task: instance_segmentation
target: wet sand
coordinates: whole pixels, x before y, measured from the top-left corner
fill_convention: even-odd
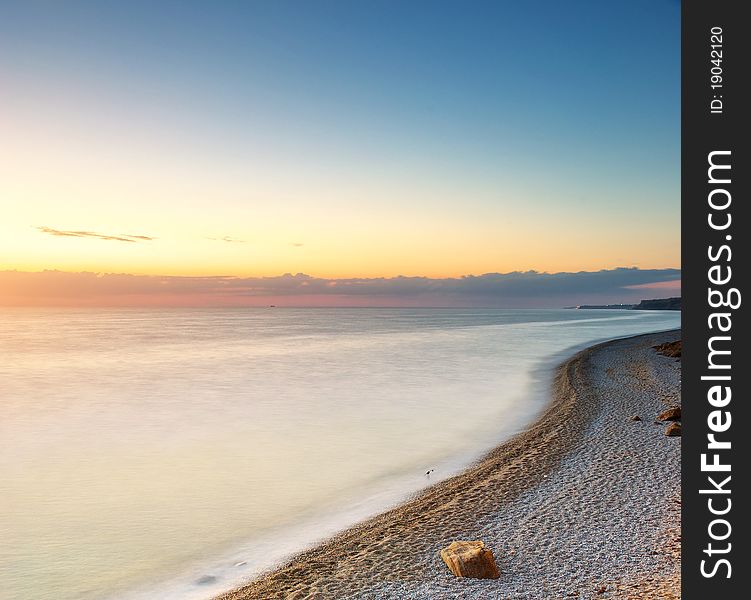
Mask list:
[[[405,504],[347,530],[319,546],[295,556],[283,566],[219,598],[223,600],[270,599],[356,599],[495,598],[532,600],[554,598],[651,598],[663,600],[680,597],[680,437],[665,437],[666,424],[655,423],[655,417],[667,407],[680,404],[680,361],[657,353],[652,346],[680,339],[680,330],[607,342],[581,352],[558,367],[551,389],[551,403],[542,416],[526,431],[498,447],[462,474],[432,486]],[[454,540],[482,540],[494,551],[502,577],[496,580],[456,579],[438,557],[439,550]]]

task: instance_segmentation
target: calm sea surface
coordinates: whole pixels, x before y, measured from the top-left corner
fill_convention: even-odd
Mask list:
[[[1,309],[0,322],[0,596],[5,600],[54,600],[114,598],[205,598],[359,519],[383,510],[423,487],[452,474],[529,423],[545,405],[545,368],[577,347],[600,340],[681,326],[676,312],[542,310],[345,309],[67,310]]]

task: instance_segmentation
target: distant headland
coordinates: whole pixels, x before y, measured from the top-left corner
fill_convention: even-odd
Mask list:
[[[596,305],[580,305],[565,308],[576,309],[610,309],[633,310],[681,310],[681,297],[672,297],[670,298],[643,300],[638,304],[618,304]]]

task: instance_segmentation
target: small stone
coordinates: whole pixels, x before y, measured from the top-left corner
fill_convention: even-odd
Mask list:
[[[681,436],[681,427],[680,423],[673,422],[666,428],[665,435],[669,437]]]
[[[657,418],[658,421],[681,421],[681,407],[673,407],[661,413]]]
[[[638,415],[633,415],[630,420],[633,421],[640,421],[642,420],[640,416]]]
[[[458,577],[466,577],[486,579],[497,579],[500,575],[496,565],[493,553],[483,542],[479,541],[455,541],[440,551],[440,556],[452,573]]]

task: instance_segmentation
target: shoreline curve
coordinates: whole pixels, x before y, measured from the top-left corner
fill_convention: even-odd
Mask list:
[[[680,523],[680,440],[666,438],[645,412],[641,423],[628,422],[623,411],[656,411],[662,405],[679,402],[680,369],[675,360],[660,356],[651,347],[680,338],[680,329],[604,341],[580,351],[554,369],[550,402],[531,426],[487,453],[461,473],[419,492],[417,495],[394,508],[345,530],[331,539],[293,556],[288,562],[234,590],[217,596],[217,600],[371,598],[469,598],[500,594],[505,598],[532,598],[563,597],[672,598],[679,585],[680,551],[676,552],[672,537]],[[438,559],[438,550],[455,539],[484,539],[494,550],[501,570],[500,583],[454,579]],[[628,529],[630,520],[637,519],[645,547],[644,558],[621,567],[622,576],[607,567],[621,556],[606,549],[615,534],[608,516],[588,527],[587,514],[609,515],[616,519],[618,527]],[[657,523],[641,514],[644,504],[656,498],[631,497],[629,480],[645,468],[658,473],[659,486],[652,486],[662,500]],[[615,476],[609,489],[597,485],[586,498],[577,495],[592,474],[595,482]],[[639,553],[640,540],[618,540],[622,551]],[[617,477],[620,454],[637,458]],[[546,540],[567,545],[568,550],[545,548]],[[572,525],[582,529],[570,540]],[[625,396],[616,402],[610,400],[613,394]],[[588,564],[580,559],[592,555]],[[642,520],[646,520],[649,528],[644,530]],[[531,545],[524,538],[538,541]]]

